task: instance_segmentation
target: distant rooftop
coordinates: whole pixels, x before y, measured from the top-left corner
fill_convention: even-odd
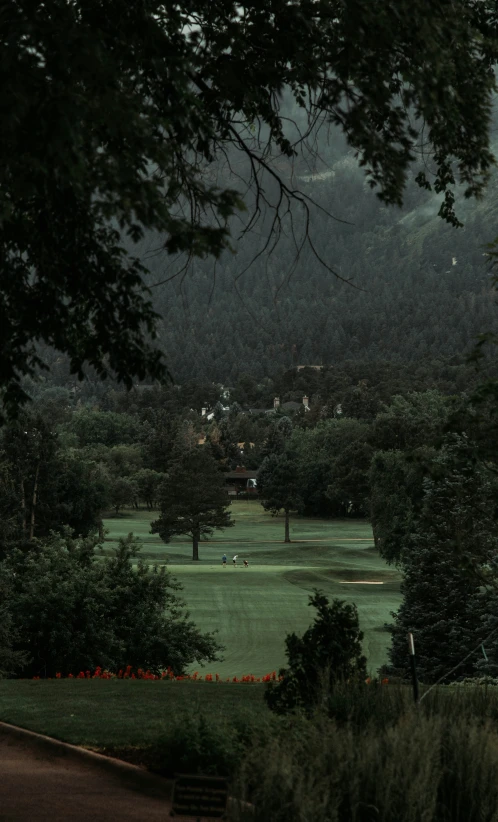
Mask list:
[[[256,479],[259,472],[252,470],[243,470],[236,470],[228,472],[224,475],[225,479]]]

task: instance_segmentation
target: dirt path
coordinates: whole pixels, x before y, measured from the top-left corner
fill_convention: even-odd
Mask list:
[[[20,741],[0,736],[0,822],[41,820],[83,822],[110,820],[165,820],[169,819],[170,805],[166,796],[152,795],[152,790],[145,791],[132,785],[127,777],[102,771],[82,761],[71,761],[69,758],[31,749]]]

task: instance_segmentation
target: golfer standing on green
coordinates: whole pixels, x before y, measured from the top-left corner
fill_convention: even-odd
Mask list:
[[[222,563],[223,567],[226,567],[227,561],[227,557],[225,553],[222,558]]]
[[[235,555],[233,558],[233,567],[236,567],[236,561],[238,557],[238,555]]]

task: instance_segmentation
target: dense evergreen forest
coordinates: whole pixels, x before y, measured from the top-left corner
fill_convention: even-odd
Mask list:
[[[464,226],[456,229],[437,217],[440,198],[417,187],[412,174],[403,210],[384,207],[370,188],[351,150],[334,141],[327,150],[321,146],[314,160],[301,158],[292,168],[281,161],[278,171],[317,203],[310,206],[310,243],[300,244],[304,236],[304,210],[297,208],[281,220],[279,241],[271,254],[263,253],[274,214],[268,207],[254,227],[234,244],[235,254],[226,253],[216,262],[194,260],[186,272],[180,271],[184,259],[174,261],[158,251],[159,240],[150,236],[141,246],[141,257],[150,270],[155,306],[161,316],[160,341],[175,381],[180,382],[193,378],[219,381],[232,386],[243,373],[261,379],[300,365],[336,365],[342,361],[407,363],[412,368],[421,361],[447,361],[468,355],[479,333],[492,329],[496,322],[496,311],[491,289],[486,244],[493,240],[498,202],[494,183],[479,203],[460,200],[456,210]],[[271,204],[276,196],[270,179],[264,193]],[[243,175],[235,158],[231,168]]]

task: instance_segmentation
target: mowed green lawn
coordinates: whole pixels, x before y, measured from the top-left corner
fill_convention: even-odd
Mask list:
[[[105,520],[109,548],[120,537],[132,532],[143,542],[143,557],[152,563],[165,564],[184,586],[183,595],[193,619],[205,631],[217,631],[219,640],[225,647],[223,661],[198,669],[204,673],[218,673],[223,677],[251,674],[259,676],[277,669],[285,663],[285,636],[291,632],[302,633],[311,623],[315,612],[308,605],[309,595],[315,587],[327,595],[356,603],[364,636],[364,651],[372,674],[387,660],[389,635],[385,630],[385,623],[391,621],[390,612],[397,609],[401,600],[398,573],[383,562],[374,547],[370,524],[363,521],[336,521],[296,518],[291,522],[291,544],[285,546],[283,518],[269,516],[256,501],[232,503],[232,514],[236,524],[224,532],[216,532],[212,540],[200,545],[201,561],[194,563],[191,559],[191,545],[184,537],[174,538],[168,546],[150,532],[150,523],[158,514],[140,511]],[[220,563],[223,552],[227,553],[228,565],[224,569]],[[234,553],[239,556],[236,569],[231,565]],[[249,568],[242,567],[243,558],[249,560]]]
[[[264,687],[260,685],[223,683],[114,680],[0,680],[0,720],[76,744],[98,748],[150,745],[166,734],[185,717],[198,718],[202,715],[218,728],[233,720],[250,723],[267,711],[264,701]]]

